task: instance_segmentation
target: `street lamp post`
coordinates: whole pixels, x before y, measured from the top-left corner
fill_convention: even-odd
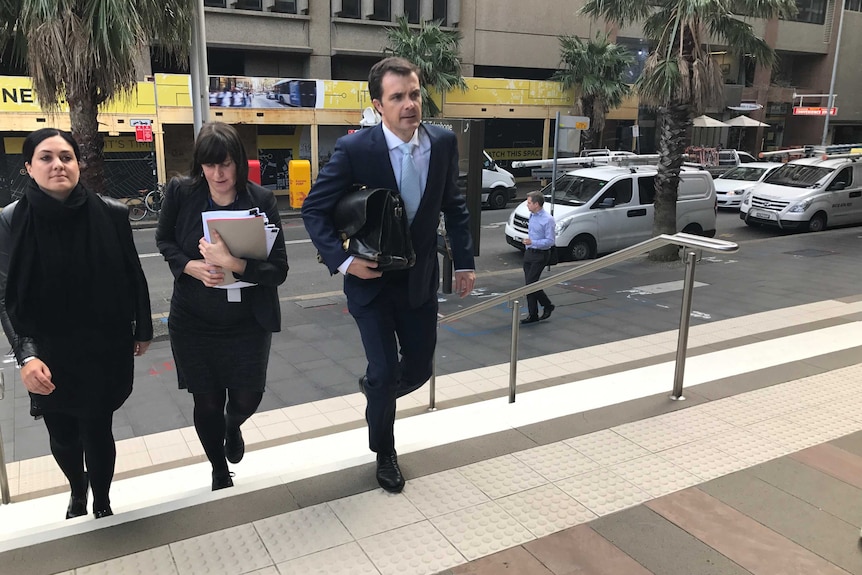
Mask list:
[[[192,42],[190,58],[191,86],[191,100],[193,111],[193,120],[194,134],[196,138],[204,122],[208,121],[209,112],[208,85],[208,73],[206,49],[206,35],[204,21],[204,5],[203,0],[195,0],[192,27]]]
[[[844,6],[845,0],[835,0],[840,5],[839,18],[839,22],[832,69],[827,106],[821,142],[824,147],[827,143],[827,139],[831,113],[835,99],[835,93],[834,93],[839,55],[844,21]]]

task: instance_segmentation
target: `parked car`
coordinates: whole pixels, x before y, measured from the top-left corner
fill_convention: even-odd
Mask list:
[[[588,259],[628,247],[652,237],[654,214],[655,178],[657,171],[656,166],[596,166],[571,171],[557,178],[552,205],[550,184],[541,190],[546,197],[545,209],[554,212],[556,244],[561,259],[578,260]],[[716,231],[715,191],[712,178],[706,171],[684,168],[680,175],[677,209],[677,229],[689,233],[713,237]],[[507,242],[520,250],[524,250],[523,239],[527,237],[529,212],[524,201],[510,215],[505,230]]]
[[[498,166],[487,153],[483,152],[484,156],[482,174],[482,203],[487,205],[492,209],[504,209],[510,200],[514,200],[517,192],[514,177],[510,172]],[[459,186],[466,191],[467,171],[462,171],[459,176]]]
[[[819,157],[810,157],[791,161],[783,165],[745,194],[740,207],[740,216],[749,226],[772,226],[788,230],[822,231],[830,226],[862,223],[862,163],[858,162],[862,154],[840,154],[832,156],[825,154]]]
[[[725,172],[744,163],[757,163],[758,159],[746,152],[733,149],[723,149],[718,151],[718,163],[714,165],[708,165],[703,167],[714,177],[720,176]]]
[[[742,196],[756,184],[761,181],[784,164],[775,162],[758,162],[754,163],[743,163],[736,167],[731,169],[714,179],[718,208],[733,208],[738,209],[742,200]]]

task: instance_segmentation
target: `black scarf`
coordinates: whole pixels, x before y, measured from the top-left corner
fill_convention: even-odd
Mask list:
[[[64,334],[86,328],[128,325],[133,316],[133,300],[117,227],[108,208],[98,196],[88,191],[79,183],[64,201],[58,201],[44,192],[32,181],[13,213],[11,258],[6,291],[6,305],[12,325],[20,335],[35,337],[51,333]]]

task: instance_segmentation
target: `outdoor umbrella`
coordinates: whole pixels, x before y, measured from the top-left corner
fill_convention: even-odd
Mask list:
[[[706,128],[717,128],[728,127],[728,124],[716,119],[706,115],[702,115],[692,119],[692,123],[693,127]]]
[[[726,121],[726,125],[741,128],[754,127],[769,127],[769,124],[756,120],[744,115],[740,115]],[[737,148],[740,148],[742,144],[743,134],[743,130],[740,129]]]
[[[769,127],[770,125],[766,123],[756,120],[744,115],[740,115],[733,118],[724,122],[724,124],[728,126],[745,127]]]

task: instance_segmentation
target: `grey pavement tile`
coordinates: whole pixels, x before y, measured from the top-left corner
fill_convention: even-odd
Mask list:
[[[850,524],[855,524],[862,519],[862,490],[806,465],[791,457],[783,457],[753,467],[746,471],[761,480]]]
[[[720,553],[653,511],[641,505],[596,519],[589,524],[591,528],[653,573],[664,575],[749,575],[750,573]]]
[[[833,445],[856,455],[862,456],[862,431],[849,434],[829,442]]]
[[[847,571],[856,574],[862,573],[862,556],[858,551],[859,529],[856,523],[849,523],[805,501],[762,480],[750,471],[743,471],[711,481],[700,486],[701,490],[781,535]]]

